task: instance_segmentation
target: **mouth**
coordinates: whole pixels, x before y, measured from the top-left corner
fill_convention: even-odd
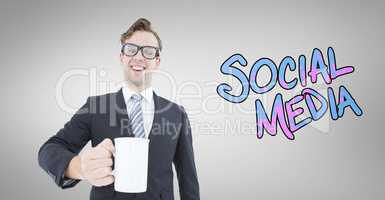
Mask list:
[[[139,65],[130,65],[129,67],[133,70],[139,72],[141,72],[145,70],[145,66]]]

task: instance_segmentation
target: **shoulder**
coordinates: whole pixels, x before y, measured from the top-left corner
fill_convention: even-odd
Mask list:
[[[87,100],[86,104],[90,111],[90,112],[95,114],[100,113],[106,113],[106,111],[108,111],[112,108],[118,108],[121,103],[119,103],[119,91],[115,92],[111,92],[99,95],[92,95],[87,98]]]
[[[117,92],[112,92],[108,93],[99,95],[89,96],[87,99],[87,103],[91,104],[96,103],[98,103],[100,105],[101,102],[105,102],[109,101],[108,102],[112,99],[116,97]]]
[[[185,110],[183,106],[175,102],[164,97],[160,96],[156,94],[155,95],[155,99],[159,105],[161,109],[168,110],[175,112],[178,112],[185,113]]]

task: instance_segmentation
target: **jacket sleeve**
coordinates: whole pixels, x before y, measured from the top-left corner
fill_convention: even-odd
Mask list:
[[[77,155],[90,139],[91,116],[90,109],[90,97],[88,97],[87,101],[58,132],[53,136],[48,139],[40,148],[38,155],[38,160],[39,164],[43,170],[47,172],[58,186],[64,189],[72,187],[76,185],[80,180],[70,179],[64,176],[65,171],[69,164],[72,158]]]
[[[191,129],[188,117],[183,107],[181,107],[182,113],[182,125],[179,136],[174,159],[174,163],[177,175],[179,186],[179,191],[181,200],[199,200],[200,198],[199,190],[199,186],[195,164],[194,160],[194,156],[192,140]]]

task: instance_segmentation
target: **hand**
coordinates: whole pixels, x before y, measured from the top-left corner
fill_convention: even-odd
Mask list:
[[[114,145],[110,139],[106,138],[100,143],[96,147],[86,150],[80,154],[80,165],[82,178],[88,181],[91,185],[99,187],[108,185],[114,182],[114,177],[112,174],[112,170],[111,166],[113,165],[112,157],[115,151]]]

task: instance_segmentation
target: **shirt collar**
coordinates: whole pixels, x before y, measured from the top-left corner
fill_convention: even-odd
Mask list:
[[[140,93],[142,96],[147,102],[151,102],[153,98],[153,90],[152,86],[150,86],[140,92]],[[127,103],[129,99],[130,99],[132,95],[136,93],[136,92],[131,89],[125,85],[122,87],[124,99],[126,103]]]

